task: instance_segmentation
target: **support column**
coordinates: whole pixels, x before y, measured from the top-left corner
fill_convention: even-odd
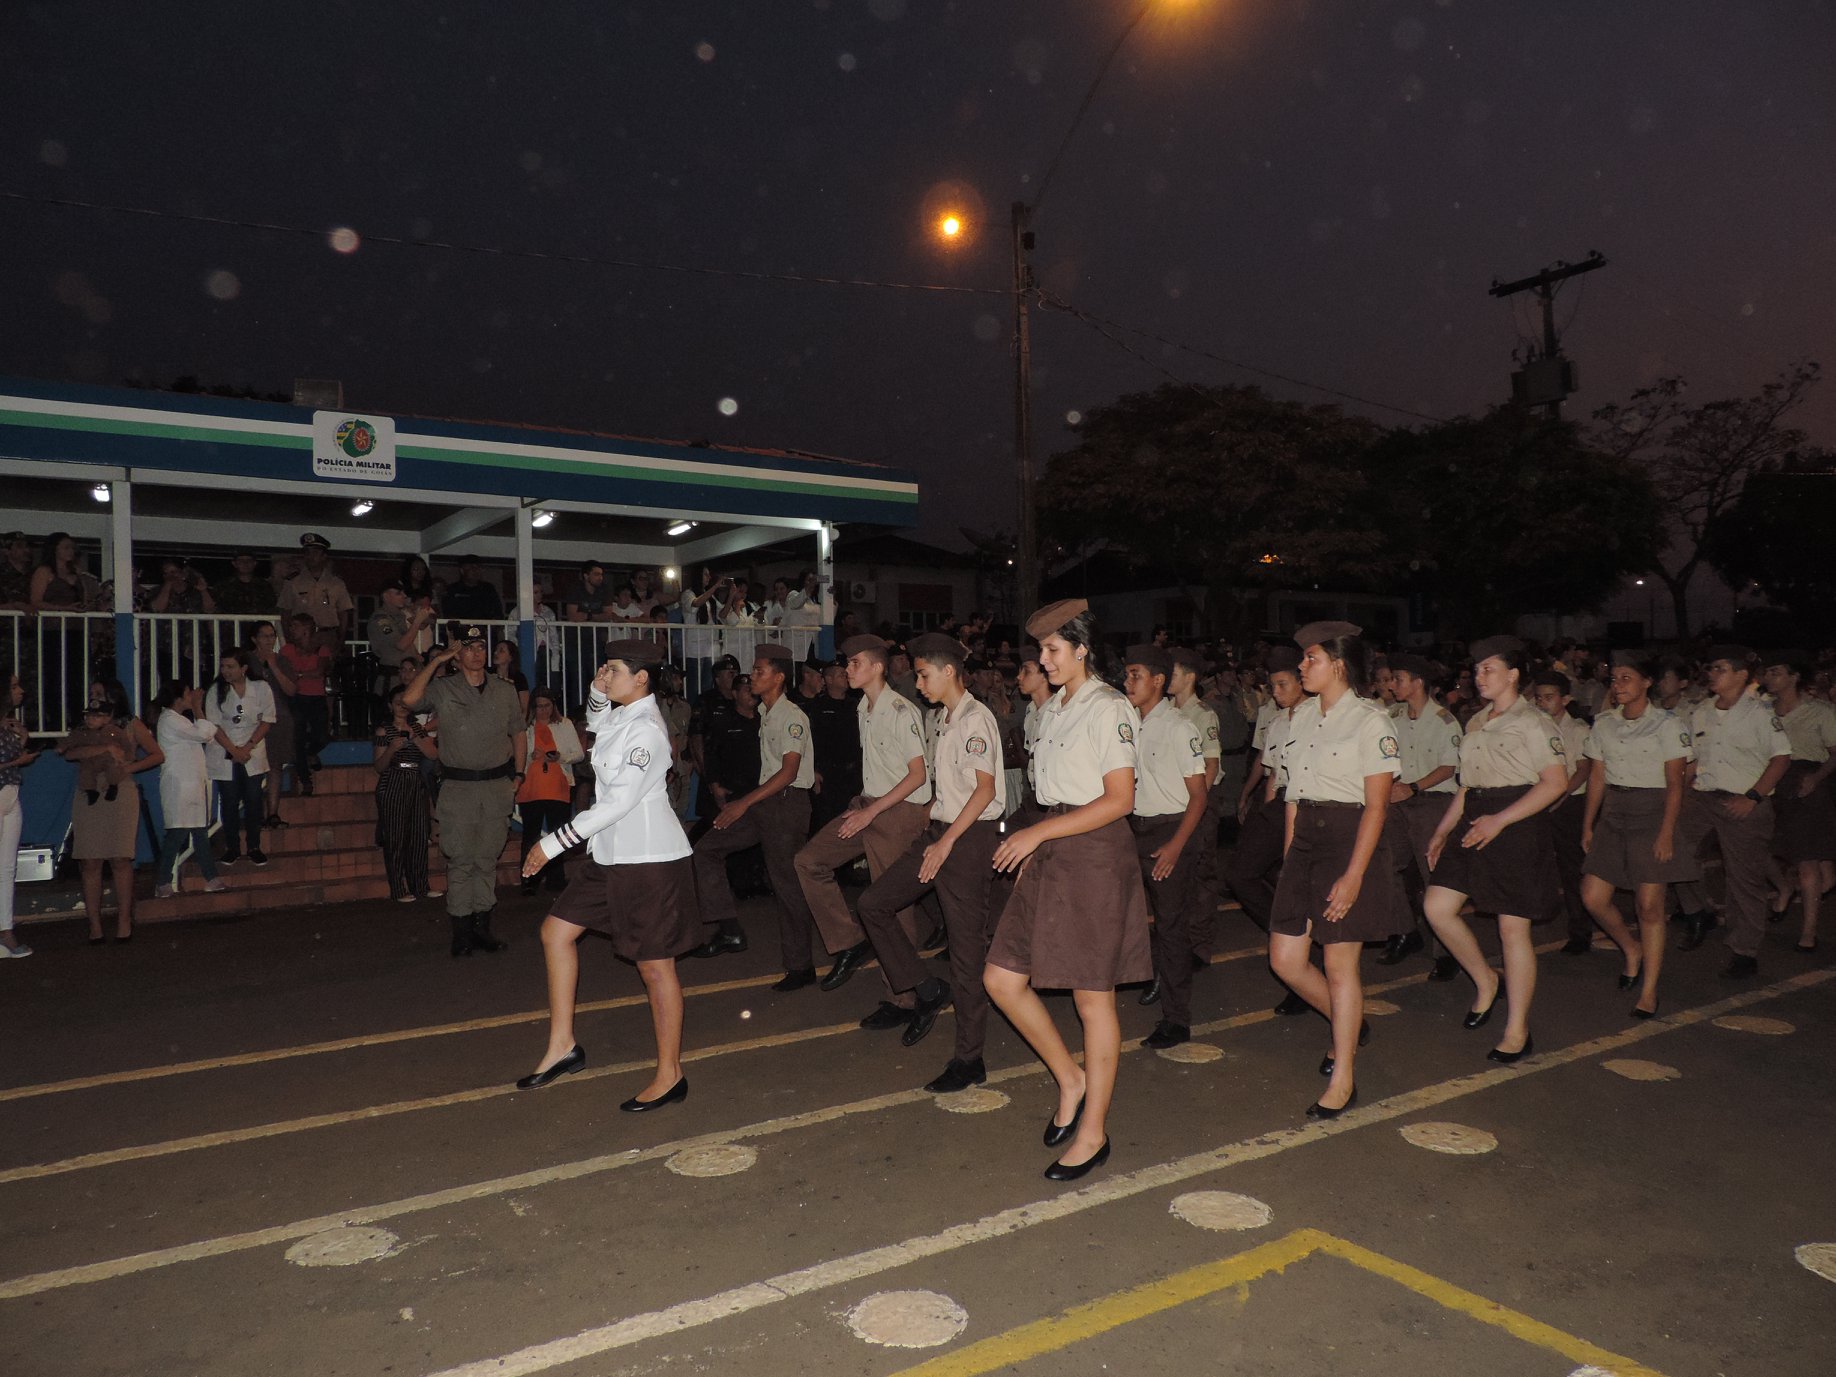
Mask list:
[[[515,571],[515,599],[519,618],[518,639],[520,653],[529,683],[533,686],[547,680],[546,665],[538,665],[535,635],[535,585],[533,565],[533,509],[525,504],[515,511],[516,564]]]
[[[826,661],[834,657],[835,651],[835,636],[834,627],[837,605],[834,583],[834,548],[837,532],[833,524],[825,522],[817,530],[817,571],[822,600],[822,619],[818,642],[818,653]]]
[[[109,576],[112,582],[112,609],[114,616],[115,677],[127,689],[132,706],[138,713],[144,706],[137,664],[136,627],[133,614],[135,589],[132,532],[132,482],[126,478],[110,482],[110,516],[108,540]]]

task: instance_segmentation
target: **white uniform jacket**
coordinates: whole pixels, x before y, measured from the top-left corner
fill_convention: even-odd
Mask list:
[[[668,730],[652,695],[631,704],[618,706],[594,692],[588,696],[587,725],[595,737],[589,760],[597,784],[594,805],[557,829],[554,835],[564,849],[589,841],[591,858],[600,865],[655,863],[688,857],[692,850],[668,800],[667,777],[672,761]]]

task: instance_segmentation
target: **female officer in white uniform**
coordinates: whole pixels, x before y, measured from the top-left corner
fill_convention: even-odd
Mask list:
[[[541,931],[547,971],[550,1013],[549,1045],[535,1072],[517,1081],[518,1089],[536,1089],[585,1066],[585,1052],[574,1040],[573,1020],[579,967],[577,943],[589,927],[610,937],[618,957],[636,963],[650,1002],[658,1065],[649,1085],[619,1106],[626,1112],[645,1112],[686,1099],[688,1085],[680,1062],[683,1004],[675,959],[697,945],[700,925],[689,844],[668,800],[667,777],[672,759],[668,729],[653,697],[652,684],[659,671],[657,643],[627,640],[608,643],[587,700],[587,726],[595,737],[590,759],[596,782],[595,803],[530,849],[523,874],[532,875],[563,852],[588,841],[590,856],[571,871],[567,888],[556,902]]]
[[[1319,1067],[1330,1079],[1326,1090],[1307,1111],[1308,1118],[1333,1119],[1356,1101],[1354,1062],[1357,1047],[1368,1038],[1360,969],[1363,943],[1385,941],[1407,925],[1395,864],[1384,836],[1391,790],[1399,769],[1399,747],[1383,704],[1371,695],[1371,655],[1358,626],[1343,622],[1315,622],[1298,629],[1293,638],[1302,649],[1301,683],[1310,696],[1295,707],[1281,762],[1286,771],[1286,852],[1270,921],[1269,963],[1277,976],[1332,1024],[1332,1048]],[[1311,964],[1311,945],[1317,941],[1323,947],[1324,973]]]
[[[1589,913],[1618,941],[1615,925],[1624,926],[1614,899],[1615,890],[1632,890],[1640,929],[1641,960],[1630,976],[1621,976],[1621,988],[1642,984],[1632,1017],[1651,1018],[1658,1010],[1658,981],[1667,939],[1667,886],[1701,877],[1692,851],[1678,844],[1687,763],[1693,757],[1688,725],[1649,698],[1659,667],[1648,659],[1618,652],[1609,685],[1612,706],[1597,716],[1583,749],[1599,766],[1589,775],[1582,834],[1585,856],[1581,894]]]
[[[1508,1019],[1503,1039],[1487,1055],[1490,1060],[1511,1064],[1532,1053],[1529,1013],[1536,982],[1536,957],[1531,937],[1532,924],[1552,920],[1559,906],[1554,847],[1547,810],[1568,788],[1568,772],[1560,738],[1552,724],[1521,694],[1526,660],[1521,640],[1498,635],[1472,645],[1476,691],[1489,704],[1469,718],[1461,748],[1460,785],[1430,843],[1428,857],[1432,870],[1423,907],[1439,939],[1475,984],[1479,999],[1463,1021],[1472,1030],[1488,1021],[1501,992],[1508,998]],[[1460,911],[1469,895],[1477,911],[1497,914],[1504,965],[1503,977],[1492,970]],[[1452,836],[1464,817],[1468,825],[1458,838]]]
[[[985,989],[1051,1071],[1058,1089],[1057,1110],[1045,1129],[1045,1145],[1065,1149],[1045,1175],[1055,1181],[1077,1180],[1108,1159],[1107,1121],[1121,1046],[1114,992],[1116,985],[1148,980],[1153,974],[1146,905],[1128,816],[1134,807],[1137,717],[1125,697],[1093,674],[1095,626],[1082,599],[1056,602],[1035,613],[1025,628],[1039,643],[1041,667],[1057,690],[1040,713],[1034,761],[1037,793],[1045,818],[1006,837],[994,855],[995,869],[1020,873],[994,935],[984,973]],[[1071,988],[1084,1032],[1084,1066],[1078,1067],[1035,989]]]

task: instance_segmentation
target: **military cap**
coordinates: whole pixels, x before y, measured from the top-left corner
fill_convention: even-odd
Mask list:
[[[1469,648],[1469,654],[1475,665],[1487,659],[1500,656],[1513,657],[1522,657],[1524,650],[1524,643],[1518,638],[1511,635],[1496,635],[1473,642]]]
[[[667,659],[667,651],[659,642],[637,639],[623,639],[609,642],[600,653],[601,663],[616,660],[630,666],[657,664]]]
[[[1398,652],[1387,656],[1387,662],[1392,672],[1400,672],[1409,674],[1425,682],[1432,680],[1435,676],[1435,667],[1426,657],[1408,652]]]
[[[1196,650],[1184,647],[1177,647],[1168,652],[1171,665],[1189,670],[1196,676],[1203,674],[1205,666],[1204,657]]]
[[[321,534],[314,532],[307,532],[300,537],[299,542],[302,548],[316,548],[327,550],[331,548],[330,542]]]
[[[1706,662],[1711,663],[1717,660],[1726,660],[1736,669],[1749,668],[1756,657],[1751,648],[1735,643],[1725,643],[1711,646],[1705,658]]]
[[[1128,647],[1123,662],[1128,665],[1140,665],[1151,672],[1170,677],[1173,664],[1172,656],[1163,648],[1147,642]]]
[[[1283,672],[1298,673],[1301,661],[1300,651],[1293,647],[1278,645],[1267,651],[1266,666],[1269,673]]]
[[[461,624],[456,628],[455,639],[462,644],[466,644],[474,642],[487,643],[489,638],[486,628],[478,624]]]
[[[928,632],[912,638],[907,646],[908,654],[915,659],[923,659],[933,663],[951,663],[961,666],[966,662],[966,650],[955,637],[933,632]]]
[[[891,648],[888,642],[882,637],[869,633],[864,633],[853,636],[842,642],[838,648],[839,655],[844,659],[863,652],[879,652],[883,654],[889,653]]]
[[[1076,617],[1088,611],[1088,602],[1083,599],[1065,599],[1043,606],[1026,621],[1025,628],[1028,635],[1040,640],[1056,633]]]
[[[795,657],[789,648],[779,643],[763,642],[754,647],[754,661],[762,659],[778,663],[786,668],[794,662]]]
[[[1332,620],[1323,620],[1309,623],[1297,629],[1292,638],[1302,649],[1315,645],[1323,645],[1326,641],[1362,635],[1362,628],[1349,622]]]

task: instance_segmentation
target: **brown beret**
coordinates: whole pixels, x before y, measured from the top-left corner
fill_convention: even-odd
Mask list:
[[[1277,645],[1269,650],[1266,659],[1266,666],[1269,673],[1283,672],[1298,673],[1301,661],[1300,651],[1293,647]]]
[[[1189,648],[1181,647],[1172,649],[1169,653],[1170,662],[1175,666],[1187,669],[1195,675],[1202,675],[1204,671],[1204,657],[1197,651]]]
[[[762,659],[779,662],[786,667],[795,661],[794,653],[787,647],[780,644],[767,642],[756,645],[754,651],[754,661]]]
[[[965,662],[967,653],[965,647],[954,637],[940,633],[930,632],[912,638],[907,645],[908,654],[915,659],[922,659],[935,663],[952,663],[962,666]]]
[[[1152,673],[1157,673],[1170,678],[1173,663],[1172,656],[1163,648],[1147,642],[1128,647],[1124,659],[1125,665],[1141,665]]]
[[[1398,652],[1388,656],[1388,664],[1392,671],[1406,673],[1426,682],[1435,678],[1434,666],[1426,657],[1408,652]]]
[[[617,660],[629,665],[642,665],[657,664],[668,659],[667,647],[662,642],[634,639],[610,641],[601,652],[601,663]]]
[[[885,653],[890,650],[889,642],[878,636],[868,633],[853,636],[842,642],[838,648],[840,655],[846,658],[862,652],[875,651]]]
[[[1651,663],[1655,657],[1645,650],[1617,649],[1611,653],[1611,668],[1630,668],[1642,674],[1656,667]]]
[[[1498,656],[1522,656],[1525,644],[1517,637],[1510,635],[1497,635],[1473,642],[1469,648],[1469,654],[1475,665],[1486,659]]]
[[[1705,658],[1705,663],[1711,663],[1717,660],[1725,660],[1738,669],[1749,668],[1756,656],[1749,647],[1732,643],[1724,643],[1710,647]]]
[[[1362,635],[1362,627],[1344,621],[1315,621],[1298,628],[1293,635],[1294,642],[1303,650],[1313,645],[1320,645],[1329,640]]]
[[[1026,622],[1025,629],[1028,635],[1040,641],[1060,630],[1074,618],[1088,611],[1088,602],[1083,599],[1065,599],[1050,604],[1037,610]]]

